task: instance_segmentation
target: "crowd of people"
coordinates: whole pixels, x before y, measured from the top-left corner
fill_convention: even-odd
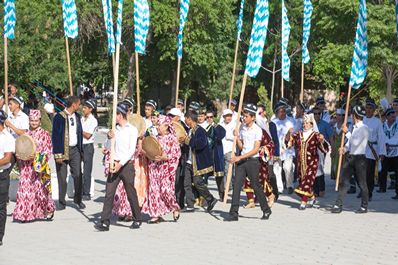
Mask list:
[[[315,205],[318,197],[325,196],[325,160],[327,153],[331,155],[331,179],[337,178],[339,156],[343,156],[338,193],[331,213],[341,213],[346,193],[355,193],[358,185],[361,204],[356,213],[366,213],[375,187],[379,187],[377,192],[386,193],[388,174],[393,171],[398,177],[398,99],[385,106],[376,118],[377,103],[371,99],[349,109],[347,122],[344,124],[345,108],[343,103],[332,114],[327,110],[324,98],[319,96],[311,109],[303,101],[291,107],[287,99],[281,98],[273,108],[274,115],[269,117],[263,104],[244,104],[241,116],[236,112],[237,101],[232,100],[219,118],[214,110],[205,109],[199,102],[192,101],[185,111],[183,100],[159,113],[156,100],[146,100],[144,111],[145,130],[140,130],[132,118],[136,105],[132,98],[126,98],[117,104],[116,128],[109,130],[103,150],[104,173],[106,177],[106,192],[100,221],[95,224],[95,229],[108,232],[112,215],[116,215],[120,221],[132,222],[131,229],[141,228],[144,214],[149,216],[148,224],[161,224],[165,215],[171,213],[174,221],[178,221],[182,212],[194,212],[197,207],[206,206],[206,211],[211,213],[218,201],[223,200],[229,187],[226,175],[231,174],[232,201],[227,221],[238,221],[241,193],[242,189],[246,194],[245,208],[255,208],[258,202],[262,213],[260,218],[266,220],[270,218],[274,204],[282,193],[297,194],[300,201],[297,209],[304,210]],[[23,100],[16,95],[17,88],[10,85],[12,92],[6,107],[0,98],[0,189],[0,245],[4,235],[10,171],[14,166],[19,168],[20,177],[16,203],[12,216],[14,221],[27,222],[38,220],[53,220],[55,210],[64,210],[67,205],[66,200],[68,167],[74,182],[74,205],[80,209],[86,208],[84,201],[91,200],[91,190],[95,135],[98,123],[93,113],[97,107],[95,98],[82,100],[77,95],[66,98],[66,108],[52,116],[53,125],[51,134],[40,127],[41,111],[32,108],[27,115],[23,111]],[[15,151],[15,141],[22,135],[29,135],[36,144],[36,154],[22,160]],[[51,180],[48,163],[51,158],[55,160],[59,194],[57,205],[52,199]],[[151,158],[142,143],[151,136],[160,148],[160,152]],[[217,186],[218,199],[209,191],[208,183],[214,177]],[[398,181],[390,181],[397,194],[392,199],[398,199]],[[184,129],[184,134],[177,133],[176,125]],[[344,134],[344,146],[339,148]]]

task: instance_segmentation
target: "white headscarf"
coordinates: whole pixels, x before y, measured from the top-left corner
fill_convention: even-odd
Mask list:
[[[308,122],[312,123],[313,127],[311,129],[307,130],[306,131],[303,127],[303,134],[304,140],[307,140],[310,135],[315,131],[315,132],[319,132],[319,130],[317,124],[315,120],[314,115],[313,113],[309,114],[304,114],[303,120],[303,124],[304,122]]]

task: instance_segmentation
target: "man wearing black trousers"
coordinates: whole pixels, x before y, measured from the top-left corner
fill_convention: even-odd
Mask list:
[[[84,209],[85,205],[82,201],[82,182],[81,165],[83,148],[82,144],[83,138],[83,133],[80,114],[76,113],[80,106],[80,99],[76,96],[70,96],[67,100],[66,107],[63,111],[56,114],[54,118],[52,134],[53,152],[56,164],[57,177],[58,181],[59,199],[58,210],[64,210],[66,206],[66,202],[65,197],[67,189],[67,167],[69,166],[74,182],[74,202],[79,209]]]
[[[259,150],[262,137],[262,130],[255,122],[257,107],[251,103],[244,106],[244,112],[243,125],[240,130],[237,142],[238,147],[241,151],[241,156],[236,156],[231,159],[231,163],[237,163],[235,184],[233,188],[232,201],[229,216],[225,221],[238,221],[238,215],[241,189],[242,189],[246,177],[248,177],[252,186],[254,193],[260,204],[263,214],[261,219],[268,220],[272,212],[267,203],[264,191],[261,187],[259,180],[259,170],[260,166],[259,155]]]

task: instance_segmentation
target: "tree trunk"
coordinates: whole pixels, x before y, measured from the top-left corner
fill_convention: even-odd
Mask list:
[[[134,52],[130,52],[128,53],[129,59],[128,71],[127,84],[127,96],[132,97],[135,93],[134,89],[135,87],[135,54]]]
[[[172,90],[171,93],[171,98],[170,103],[171,105],[175,105],[176,99],[176,88],[177,78],[177,74],[176,70],[173,70],[172,76],[171,89]]]

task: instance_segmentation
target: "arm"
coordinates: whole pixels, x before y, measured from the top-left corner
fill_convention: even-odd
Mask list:
[[[236,157],[235,158],[236,162],[240,160],[245,159],[251,157],[255,155],[259,152],[261,142],[259,141],[255,141],[255,143],[252,150],[249,152],[243,155]]]
[[[20,129],[16,127],[8,120],[7,119],[5,123],[6,125],[6,126],[13,130],[18,136],[25,134],[28,131],[25,129]]]
[[[5,154],[4,152],[4,156],[1,160],[0,158],[0,166],[3,166],[9,163],[11,163],[12,156],[12,152],[6,152]]]

